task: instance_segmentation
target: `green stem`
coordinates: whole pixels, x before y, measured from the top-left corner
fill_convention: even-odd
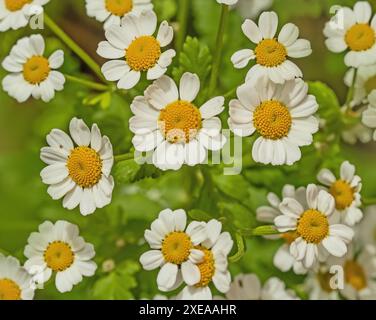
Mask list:
[[[232,97],[236,94],[237,88],[234,88],[232,89],[226,93],[224,94],[224,98],[227,99]]]
[[[260,226],[253,229],[249,229],[241,230],[240,232],[243,236],[248,237],[258,236],[273,235],[279,234],[281,233],[277,230],[276,230],[274,226],[270,225],[265,225],[267,226]]]
[[[93,59],[66,34],[45,12],[44,19],[46,24],[51,30],[53,32],[76,54],[80,57],[97,76],[101,80],[106,84],[106,80],[102,74],[100,67]]]
[[[179,55],[183,47],[186,36],[187,30],[187,26],[189,11],[190,4],[191,0],[179,0],[179,12],[178,19],[179,31],[176,40],[176,46],[177,54]]]
[[[118,155],[114,157],[115,162],[119,162],[129,160],[134,159],[134,155],[135,156],[133,152],[129,152],[131,153],[121,154],[123,155]]]
[[[349,110],[351,109],[351,105],[350,105],[352,100],[353,100],[355,90],[355,86],[358,72],[358,69],[355,69],[352,83],[351,87],[349,89],[346,100],[345,105],[346,107],[347,105],[347,110]]]
[[[219,72],[220,67],[224,42],[224,36],[226,24],[229,12],[229,5],[222,4],[221,16],[220,19],[217,36],[215,49],[215,53],[213,61],[213,64],[208,92],[210,97],[213,94],[217,85]]]
[[[106,91],[111,90],[111,87],[101,84],[91,81],[77,77],[65,74],[64,75],[68,81],[74,82],[82,85],[94,90],[101,91]]]
[[[366,206],[376,205],[376,198],[362,198],[362,203],[365,207]]]
[[[235,236],[236,238],[237,248],[238,250],[233,256],[229,257],[229,261],[232,263],[234,263],[238,261],[244,256],[245,252],[245,247],[244,238],[238,233],[237,232]]]

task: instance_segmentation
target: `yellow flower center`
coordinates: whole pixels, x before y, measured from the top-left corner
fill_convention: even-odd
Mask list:
[[[215,264],[214,257],[211,251],[211,250],[208,249],[202,246],[197,246],[196,249],[198,249],[204,252],[204,258],[202,262],[198,264],[197,265],[200,271],[201,277],[200,282],[195,285],[197,287],[203,287],[207,286],[211,282],[213,277],[215,273]]]
[[[334,183],[331,186],[329,190],[330,194],[335,198],[336,206],[337,210],[343,210],[350,206],[354,200],[354,190],[347,182],[342,180],[339,180]]]
[[[290,244],[294,242],[299,236],[296,231],[289,231],[291,232],[287,232],[280,235],[281,238],[288,244]]]
[[[9,11],[13,12],[21,10],[25,5],[30,3],[33,1],[31,0],[5,0],[5,6]]]
[[[364,51],[372,48],[375,43],[376,39],[376,34],[372,27],[368,24],[356,24],[348,30],[345,36],[345,40],[349,48],[353,51]]]
[[[67,162],[67,166],[69,173],[69,175],[76,184],[84,188],[90,188],[98,183],[102,175],[102,161],[100,157],[97,152],[93,149],[84,146],[80,146],[72,150]]]
[[[12,280],[5,278],[1,279],[0,280],[0,300],[21,300],[21,290],[18,284],[16,283]]]
[[[201,114],[198,108],[191,103],[187,101],[179,100],[168,105],[160,112],[159,121],[160,130],[168,141],[172,143],[184,142],[188,142],[195,138],[202,124],[202,119]]]
[[[139,71],[146,71],[150,69],[155,66],[157,62],[161,55],[161,48],[159,43],[154,36],[141,36],[133,41],[129,46],[127,50],[125,55],[127,63],[132,70]]]
[[[290,130],[292,123],[292,118],[290,113],[287,107],[279,101],[270,100],[264,102],[256,108],[253,117],[253,122],[256,129],[261,136],[268,139],[277,140],[287,136]]]
[[[345,263],[344,267],[345,277],[345,281],[348,283],[357,290],[360,291],[365,288],[367,287],[367,280],[363,267],[360,265],[355,261],[350,260]]]
[[[322,290],[328,293],[331,293],[333,290],[330,285],[330,281],[333,276],[333,274],[326,272],[324,273],[320,272],[317,274],[317,278],[319,283]]]
[[[133,5],[133,1],[131,0],[105,0],[105,6],[108,11],[117,16],[123,16],[128,13],[132,11]]]
[[[258,64],[267,67],[275,67],[281,64],[286,61],[287,57],[287,51],[284,45],[280,43],[275,39],[265,39],[260,42],[257,46],[255,50],[256,59]]]
[[[319,244],[321,241],[329,235],[329,223],[327,218],[324,214],[319,211],[312,209],[308,209],[310,210],[305,211],[302,215],[298,221],[297,228],[297,232],[303,239],[309,243]]]
[[[74,260],[74,254],[71,248],[67,243],[60,241],[55,241],[50,243],[44,253],[44,259],[46,263],[49,268],[56,272],[60,272],[65,270],[73,264]]]
[[[182,232],[173,232],[167,235],[163,241],[161,250],[164,257],[166,261],[175,264],[179,265],[188,260],[190,253],[191,248],[192,249],[193,245],[190,238],[186,233]]]
[[[48,59],[42,56],[34,56],[27,60],[27,61],[23,66],[23,75],[25,80],[33,85],[38,84],[46,80],[50,72],[50,67]]]
[[[372,77],[367,80],[364,86],[365,86],[365,88],[367,95],[371,93],[372,93],[373,90],[376,90],[376,75]]]

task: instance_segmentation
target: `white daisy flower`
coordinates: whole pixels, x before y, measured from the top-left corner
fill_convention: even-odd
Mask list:
[[[267,280],[263,286],[257,275],[253,274],[240,274],[235,277],[234,281],[232,282],[230,290],[227,292],[226,297],[229,300],[299,300],[294,291],[286,288],[285,283],[279,279],[275,277],[273,277]]]
[[[345,64],[350,67],[359,68],[357,67],[371,65],[376,63],[376,15],[372,16],[372,6],[366,1],[358,1],[355,5],[353,9],[347,7],[343,7],[338,10],[332,20],[327,23],[324,30],[324,34],[327,38],[326,45],[330,51],[337,53],[347,51],[345,58]]]
[[[58,291],[64,293],[72,290],[73,286],[81,282],[84,276],[88,277],[93,276],[97,268],[96,263],[92,261],[95,254],[93,245],[85,242],[83,238],[79,236],[79,227],[66,221],[58,221],[54,224],[48,220],[39,226],[39,232],[32,232],[28,239],[28,244],[25,248],[24,253],[28,259],[25,264],[25,268],[32,273],[38,272],[39,274],[35,277],[41,285],[51,278],[52,272],[56,272],[55,284]]]
[[[49,146],[42,148],[40,156],[42,161],[49,165],[41,171],[42,181],[46,184],[50,185],[47,191],[50,196],[55,200],[63,198],[63,207],[72,210],[78,206],[82,215],[92,214],[98,208],[103,208],[111,202],[112,194],[114,183],[113,177],[110,175],[114,160],[112,146],[107,136],[102,136],[98,127],[95,123],[90,130],[82,119],[72,118],[69,128],[71,137],[61,130],[57,129],[53,129],[47,137],[47,142]]]
[[[130,14],[126,15],[122,21],[122,26],[113,25],[108,28],[105,33],[107,41],[100,42],[97,51],[99,55],[107,59],[116,59],[105,63],[102,67],[102,71],[105,77],[109,81],[118,81],[117,85],[119,89],[131,89],[139,82],[142,72],[147,72],[147,80],[154,80],[160,78],[167,70],[176,54],[175,50],[171,49],[162,52],[162,48],[167,46],[173,41],[173,29],[166,21],[162,21],[156,38],[153,34],[155,33],[157,25],[157,15],[152,11],[144,11],[140,15]]]
[[[42,99],[45,103],[53,99],[55,95],[55,91],[60,91],[64,88],[65,78],[61,72],[54,70],[61,67],[64,62],[64,52],[60,50],[55,51],[48,59],[43,56],[45,48],[45,43],[43,38],[40,34],[20,39],[12,48],[10,54],[6,57],[2,63],[2,67],[11,74],[6,76],[2,82],[3,89],[12,97],[21,103],[26,101],[31,95],[36,99]]]
[[[285,198],[280,205],[279,208],[282,214],[274,219],[274,223],[279,232],[284,232],[295,231],[298,237],[290,244],[290,252],[298,261],[302,261],[305,268],[311,268],[319,260],[325,259],[330,255],[337,257],[343,257],[347,252],[347,246],[352,240],[354,233],[350,227],[342,224],[334,224],[329,219],[333,214],[335,210],[335,198],[324,190],[319,190],[316,185],[311,184],[307,186],[306,195],[306,205],[299,202],[295,199],[291,198]]]
[[[244,18],[248,18],[253,19],[257,17],[260,13],[268,9],[272,6],[273,2],[273,0],[239,0],[234,6],[240,15]]]
[[[374,90],[369,96],[369,100],[370,104],[368,108],[363,112],[362,117],[362,123],[373,130],[375,130],[373,134],[373,140],[375,140],[376,142],[376,90]]]
[[[285,241],[285,242],[277,251],[274,256],[273,261],[274,266],[280,270],[286,272],[292,269],[297,274],[305,274],[307,270],[301,261],[297,261],[294,256],[291,255],[290,248],[291,243],[296,240],[297,236],[296,232],[287,232],[279,235],[267,236],[268,239],[274,239],[272,240],[281,239]],[[270,205],[271,206],[262,206],[256,209],[257,220],[266,223],[273,223],[275,218],[281,214],[279,207],[281,200],[277,195],[271,192],[267,195],[267,199]],[[291,185],[284,185],[282,192],[282,198],[292,198],[296,199],[300,202],[305,200],[306,189],[303,187],[296,189]]]
[[[322,169],[317,176],[319,182],[328,187],[328,192],[335,198],[335,208],[336,210],[334,214],[337,216],[335,219],[350,226],[353,226],[363,218],[363,213],[360,208],[361,204],[361,197],[360,193],[362,186],[360,177],[355,174],[355,166],[346,161],[341,164],[340,173],[340,177],[338,180],[330,170],[326,169]]]
[[[230,128],[236,135],[243,136],[250,136],[257,132],[260,136],[253,145],[252,152],[253,159],[257,162],[265,164],[280,165],[286,164],[291,165],[301,159],[301,152],[299,147],[311,145],[313,141],[313,134],[317,132],[319,128],[319,122],[313,115],[318,109],[318,105],[314,96],[308,94],[308,86],[302,79],[296,79],[288,82],[284,85],[279,85],[274,83],[267,78],[263,77],[256,82],[248,81],[237,89],[238,100],[232,100],[230,103],[230,115],[229,124]]]
[[[37,11],[43,11],[42,6],[48,3],[50,0],[0,0],[0,32],[5,31],[11,29],[15,30],[26,26],[29,22],[30,17]]]
[[[130,119],[130,130],[134,133],[133,144],[136,150],[142,152],[153,151],[153,164],[164,171],[170,169],[177,170],[184,164],[192,166],[205,162],[209,150],[218,151],[224,146],[226,139],[221,133],[221,121],[218,116],[224,109],[224,97],[216,97],[208,101],[199,108],[193,102],[196,98],[200,89],[200,80],[196,74],[186,73],[181,77],[179,90],[173,80],[167,76],[163,76],[148,87],[143,96],[136,97],[131,105],[131,109],[135,116]]]
[[[368,96],[373,92],[371,91],[376,90],[376,64],[368,66],[362,66],[357,69],[357,71],[354,88],[354,96],[352,102],[354,106],[358,105],[362,103],[368,103]],[[345,84],[350,88],[352,86],[355,73],[355,69],[351,67],[347,72],[344,79]]]
[[[370,206],[365,209],[364,216],[363,220],[356,226],[355,237],[355,241],[357,241],[364,246],[368,244],[370,244],[374,246],[376,246],[376,206]]]
[[[343,141],[349,144],[354,145],[359,141],[359,142],[364,144],[368,143],[372,141],[373,131],[362,123],[359,123],[347,130],[342,131],[341,134]],[[376,137],[375,135],[375,139],[376,141]]]
[[[208,238],[197,247],[204,255],[204,259],[198,266],[200,273],[200,280],[194,285],[186,286],[178,296],[180,300],[212,300],[212,293],[209,286],[212,282],[218,291],[225,294],[229,291],[231,282],[231,275],[228,269],[228,263],[227,258],[233,246],[233,240],[228,232],[222,232],[222,223],[214,219],[206,223],[206,227]]]
[[[151,10],[153,9],[153,5],[150,0],[86,0],[86,9],[88,16],[94,18],[100,22],[104,22],[104,29],[108,29],[112,25],[116,25],[120,26],[122,18],[126,15],[132,13],[136,14],[140,14],[142,11]]]
[[[32,300],[34,296],[34,288],[31,275],[22,267],[20,265],[19,261],[15,258],[10,256],[6,257],[0,254],[0,300]]]
[[[339,300],[340,298],[338,290],[333,289],[330,284],[331,279],[337,275],[331,274],[327,265],[323,265],[316,271],[310,272],[305,280],[304,284],[304,288],[307,293],[310,300]]]
[[[313,52],[309,40],[298,39],[299,34],[299,30],[297,26],[291,23],[286,24],[282,29],[277,39],[275,38],[278,26],[278,15],[274,12],[263,12],[260,17],[258,26],[251,20],[247,20],[243,23],[242,28],[243,32],[252,43],[257,44],[254,50],[248,49],[244,49],[237,52],[231,58],[235,68],[245,68],[248,64],[250,60],[256,60],[256,64],[250,69],[246,77],[246,81],[259,78],[261,76],[267,76],[272,81],[276,83],[282,84],[286,81],[303,77],[301,70],[292,62],[287,58],[300,58],[308,56]]]
[[[181,285],[183,281],[190,285],[196,285],[200,280],[200,270],[197,264],[202,261],[204,257],[204,253],[196,247],[207,238],[207,234],[204,221],[201,223],[196,221],[192,222],[186,227],[187,223],[187,217],[185,211],[181,209],[174,211],[167,209],[160,212],[159,216],[151,225],[151,229],[145,231],[145,238],[152,250],[146,252],[140,258],[140,262],[145,270],[153,270],[161,267],[157,279],[158,288],[162,291],[171,291]]]

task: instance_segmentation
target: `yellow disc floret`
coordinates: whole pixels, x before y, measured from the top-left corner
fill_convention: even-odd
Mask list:
[[[128,13],[132,11],[133,5],[133,0],[105,0],[105,5],[106,9],[114,15],[119,16],[123,16]]]
[[[202,124],[202,119],[201,114],[198,108],[191,103],[187,101],[179,100],[168,105],[160,112],[159,121],[159,125],[163,135],[168,141],[172,143],[185,142],[189,142],[197,135],[200,128]]]
[[[342,180],[339,180],[332,184],[329,190],[330,194],[335,198],[336,206],[337,210],[343,210],[347,208],[351,205],[354,200],[354,188],[351,187],[346,181]]]
[[[44,253],[44,259],[46,263],[49,268],[56,272],[60,272],[65,270],[73,264],[74,260],[74,254],[69,244],[61,241],[55,241],[50,243]]]
[[[204,254],[204,258],[202,262],[198,264],[197,265],[200,271],[201,277],[200,282],[195,285],[197,287],[203,287],[207,286],[211,282],[213,277],[215,273],[215,264],[214,257],[212,251],[202,246],[198,246],[195,248],[201,250]]]
[[[161,250],[164,257],[167,262],[179,265],[188,260],[190,253],[190,251],[193,247],[190,237],[186,233],[182,232],[173,232],[168,234],[163,241]]]
[[[287,136],[290,130],[292,123],[292,118],[289,109],[285,105],[278,101],[270,100],[264,102],[256,108],[253,117],[253,123],[256,129],[260,135],[267,139],[277,140]]]
[[[287,51],[284,45],[280,43],[275,39],[265,39],[260,42],[256,47],[255,52],[257,63],[263,66],[268,67],[275,67],[280,65],[287,60]]]
[[[141,36],[133,41],[129,46],[127,50],[125,55],[127,63],[132,70],[137,71],[146,71],[154,67],[159,59],[161,55],[161,48],[159,43],[155,37],[151,36]]]
[[[76,184],[84,188],[89,188],[97,184],[101,178],[102,174],[102,161],[100,157],[97,152],[93,149],[84,146],[80,146],[72,150],[70,155],[67,161],[67,166],[69,173],[69,175]]]
[[[367,287],[367,279],[366,275],[362,266],[355,261],[350,260],[345,263],[344,267],[345,277],[345,281],[357,290],[360,291],[365,288]]]
[[[298,221],[297,226],[297,232],[306,242],[311,243],[318,244],[329,235],[329,223],[328,219],[324,214],[317,210],[311,209],[305,211],[302,215]]]
[[[29,4],[33,1],[31,0],[5,0],[5,6],[9,11],[13,12],[21,10],[26,4]]]
[[[345,38],[345,40],[349,48],[353,51],[364,51],[372,48],[376,41],[376,34],[373,28],[368,24],[356,24],[347,31]]]
[[[23,66],[23,75],[25,80],[31,84],[36,85],[34,84],[39,84],[45,80],[46,80],[50,72],[50,65],[48,59],[42,56],[34,56],[27,60],[27,61]]]
[[[1,280],[0,278],[0,300],[20,300],[21,298],[21,290],[18,284],[16,283],[12,280],[6,278],[2,278]]]

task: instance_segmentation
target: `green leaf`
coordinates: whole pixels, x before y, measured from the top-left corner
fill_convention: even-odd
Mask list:
[[[188,36],[183,46],[183,49],[179,57],[179,67],[173,69],[173,75],[174,79],[178,82],[183,74],[183,73],[188,72],[194,73],[198,75],[201,81],[201,82],[205,82],[208,76],[211,69],[212,56],[209,49],[207,45],[200,42],[197,38],[193,38]]]
[[[255,216],[249,209],[242,205],[238,203],[228,202],[218,202],[218,206],[220,209],[221,215],[226,218],[229,223],[233,225],[234,229],[244,229],[253,228],[257,223]]]
[[[128,160],[119,162],[115,165],[114,170],[113,169],[115,179],[117,183],[126,184],[130,183],[136,180],[137,175],[141,168],[141,166],[132,159]]]
[[[206,222],[212,219],[213,217],[208,213],[202,210],[196,209],[195,209],[188,211],[188,213],[189,217],[193,220],[200,221],[204,221]]]
[[[227,176],[222,175],[218,175],[213,177],[215,183],[219,190],[228,196],[234,199],[241,201],[245,201],[249,196],[249,183],[245,180],[243,176],[239,175]]]
[[[93,296],[97,299],[108,299],[112,300],[119,299],[119,300],[134,299],[134,296],[131,290],[137,287],[137,282],[135,276],[135,274],[141,269],[138,263],[134,261],[126,261],[118,266],[115,271],[100,279],[94,284],[93,291]]]

